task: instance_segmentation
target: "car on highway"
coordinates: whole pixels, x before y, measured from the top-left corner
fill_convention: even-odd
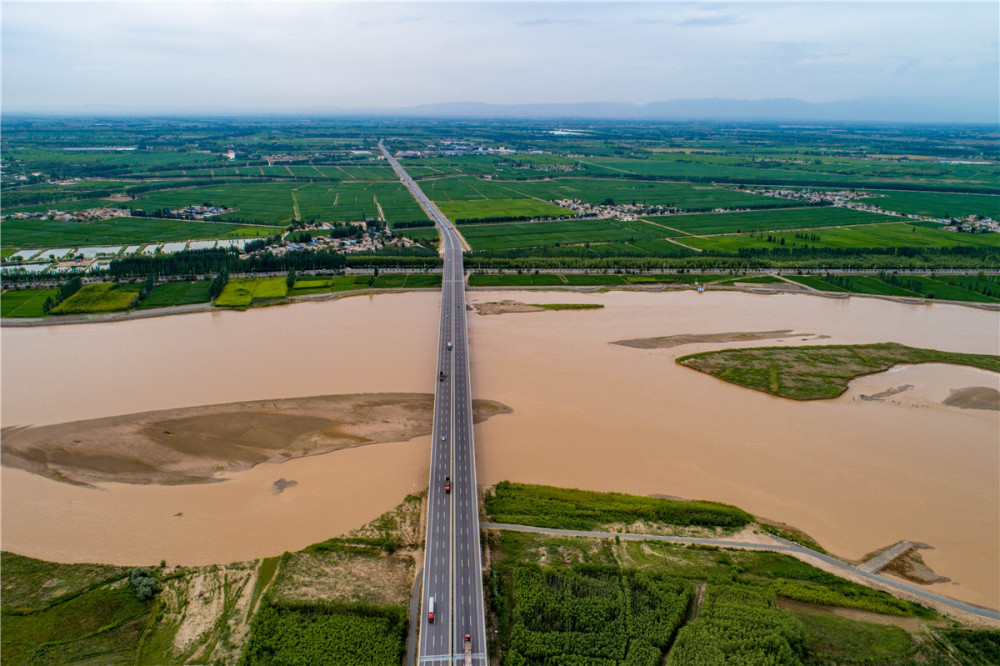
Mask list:
[[[439,381],[442,382],[443,382],[445,378],[445,374],[442,370],[440,373],[439,371]]]
[[[444,489],[446,494],[450,494],[451,487],[450,478],[451,477],[446,477],[444,485]]]
[[[452,343],[450,340],[447,344],[447,350],[450,351],[452,350]]]

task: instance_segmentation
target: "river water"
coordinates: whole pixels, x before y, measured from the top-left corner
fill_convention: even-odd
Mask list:
[[[575,302],[602,303],[605,309],[482,316],[469,313],[474,396],[501,401],[515,410],[476,427],[478,481],[486,486],[503,479],[642,494],[660,494],[727,502],[803,529],[836,555],[852,558],[902,539],[926,542],[935,548],[920,552],[930,568],[954,581],[929,587],[937,592],[996,608],[1000,605],[1000,425],[997,412],[946,407],[939,402],[953,388],[1000,385],[997,374],[935,366],[865,378],[839,399],[804,403],[777,398],[725,383],[674,363],[675,357],[702,350],[771,344],[901,343],[954,351],[1000,354],[1000,317],[994,312],[949,305],[911,305],[866,298],[832,299],[795,294],[471,292],[472,301]],[[247,400],[339,393],[434,390],[439,295],[413,292],[238,312],[216,312],[117,323],[2,330],[2,417],[4,426],[51,423],[155,409]],[[362,524],[398,503],[405,494],[426,487],[429,442],[424,437],[407,443],[383,444],[256,468],[221,483],[180,487],[147,487],[107,484],[98,489],[73,487],[4,467],[2,480],[2,547],[19,553],[63,561],[210,563],[254,558],[303,547]],[[802,334],[764,342],[693,344],[666,349],[638,349],[608,344],[624,338],[782,329]],[[904,383],[915,387],[878,403],[858,399]],[[299,483],[278,495],[270,487],[279,476]]]

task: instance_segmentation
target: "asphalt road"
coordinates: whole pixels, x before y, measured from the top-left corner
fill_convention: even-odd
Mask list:
[[[438,346],[438,377],[432,379],[436,383],[433,442],[431,457],[423,590],[421,604],[419,663],[423,666],[451,666],[464,663],[464,635],[471,635],[473,664],[486,665],[486,646],[477,486],[476,482],[463,262],[461,244],[450,222],[425,195],[380,142],[382,153],[441,232],[444,258],[440,330]],[[434,601],[434,621],[430,622],[429,615],[432,597]],[[451,493],[444,492],[447,477],[451,482]]]

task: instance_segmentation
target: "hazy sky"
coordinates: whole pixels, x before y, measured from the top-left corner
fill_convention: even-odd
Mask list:
[[[607,101],[646,102],[684,98],[718,97],[744,99],[790,97],[817,102],[868,96],[951,97],[973,104],[996,104],[1000,94],[1000,6],[997,2],[783,3],[336,3],[88,3],[4,2],[2,6],[2,110],[35,111],[307,110],[333,107],[398,106],[455,101],[504,103]]]

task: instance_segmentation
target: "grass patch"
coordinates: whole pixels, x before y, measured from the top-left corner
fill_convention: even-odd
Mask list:
[[[798,618],[805,628],[807,646],[811,656],[836,662],[868,662],[885,659],[898,659],[914,653],[917,647],[910,635],[900,627],[853,620],[839,617],[802,614],[798,614]]]
[[[56,315],[75,314],[86,314],[121,311],[129,309],[138,297],[140,285],[122,285],[118,283],[99,283],[84,286],[77,292],[54,308],[51,313]]]
[[[63,662],[66,648],[85,648],[79,651],[86,653],[92,641],[104,643],[108,637],[98,637],[145,615],[147,611],[147,605],[137,599],[131,588],[118,589],[102,588],[94,589],[47,609],[24,615],[4,613],[3,618],[2,647],[5,663],[36,663],[55,660]],[[112,639],[112,643],[120,642]]]
[[[677,362],[729,382],[782,397],[803,400],[834,398],[846,391],[849,382],[856,377],[884,371],[899,363],[948,363],[976,367],[1000,373],[1000,356],[980,354],[969,354],[914,348],[894,343],[882,343],[866,345],[845,345],[786,347],[768,347],[707,352],[680,357]]]
[[[752,522],[752,517],[741,509],[720,503],[697,501],[684,501],[634,496],[617,493],[606,493],[504,482],[499,483],[486,495],[484,506],[486,513],[496,522],[566,529],[591,530],[614,523],[630,524],[640,520],[652,523],[685,526],[740,528]]]
[[[1000,630],[974,630],[950,629],[941,632],[940,636],[951,644],[960,663],[964,665],[981,664],[995,664],[1000,663]]]
[[[552,303],[550,304],[529,304],[531,305],[545,309],[552,310],[574,310],[597,309],[605,308],[603,304],[581,303]]]

